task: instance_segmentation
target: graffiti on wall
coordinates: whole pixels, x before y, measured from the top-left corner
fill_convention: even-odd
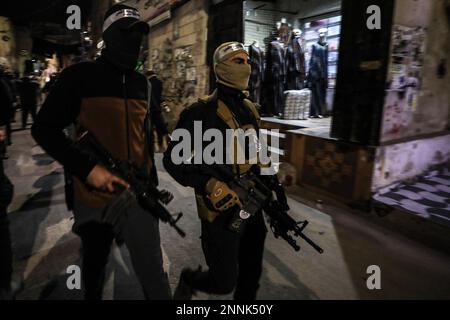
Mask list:
[[[174,47],[173,43],[170,39],[166,39],[160,47],[156,48],[151,51],[151,57],[153,69],[164,83],[163,90],[166,111],[170,113],[169,118],[173,117],[175,121],[178,112],[169,112],[184,108],[196,101],[197,69],[194,63],[192,52],[192,46],[184,46]]]
[[[402,131],[406,129],[413,121],[414,114],[417,110],[419,92],[421,84],[425,47],[425,39],[426,29],[421,27],[412,28],[396,25],[393,29],[392,52],[386,94],[384,113],[382,139],[384,141],[392,140],[400,137]]]

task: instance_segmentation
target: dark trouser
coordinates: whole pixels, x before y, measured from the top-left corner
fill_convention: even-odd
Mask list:
[[[34,123],[36,117],[37,107],[36,105],[22,105],[22,127],[25,128],[27,124],[28,116],[29,113],[31,113],[32,119]]]
[[[9,224],[7,213],[5,208],[0,208],[0,289],[10,290],[12,270],[12,254]]]
[[[310,116],[315,117],[326,113],[326,106],[327,84],[327,80],[322,80],[311,80],[311,103]]]
[[[202,221],[202,247],[209,270],[205,272],[199,272],[194,275],[192,285],[194,289],[213,294],[230,294],[235,288],[234,297],[235,300],[252,300],[256,299],[256,294],[259,287],[259,281],[262,271],[262,267],[264,244],[267,231],[264,221],[262,213],[259,213],[248,221],[244,231],[241,235],[232,232],[227,229],[227,225],[229,220],[229,215],[221,215],[212,223]]]
[[[274,78],[273,91],[274,89],[274,115],[277,116],[283,113],[284,109],[284,87],[284,79],[285,79],[284,75],[275,75]]]
[[[133,268],[143,288],[144,293],[147,299],[158,300],[166,300],[171,299],[170,288],[167,275],[163,268],[163,261],[160,243],[159,224],[157,219],[137,206],[127,209],[127,216],[122,231],[122,237],[130,253]],[[82,224],[74,230],[82,238],[83,257],[82,273],[86,299],[97,300],[101,299],[105,275],[105,267],[107,263],[114,235],[111,227],[94,220],[102,215],[98,210],[89,208],[75,201],[74,213],[76,219],[81,210],[83,216],[92,216],[93,220]]]
[[[6,143],[9,145],[13,144],[12,143],[12,135],[11,120],[9,120],[6,124]]]
[[[8,291],[10,288],[12,272],[12,250],[8,216],[7,215],[7,208],[11,201],[12,197],[12,193],[11,189],[6,186],[10,183],[4,172],[3,162],[0,158],[0,229],[0,289],[4,289]]]

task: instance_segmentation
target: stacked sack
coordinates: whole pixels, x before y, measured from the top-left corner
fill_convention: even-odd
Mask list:
[[[311,91],[308,89],[301,90],[293,90],[285,91],[284,96],[285,105],[284,106],[283,119],[288,120],[307,120],[309,116],[310,105],[311,101]]]

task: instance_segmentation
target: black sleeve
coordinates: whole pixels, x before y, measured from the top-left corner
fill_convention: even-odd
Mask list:
[[[3,126],[7,124],[10,118],[10,113],[11,97],[8,86],[4,80],[0,78],[0,126]]]
[[[152,120],[160,137],[168,134],[167,124],[164,119],[161,108],[162,96],[162,82],[156,78],[156,81],[151,81],[152,87],[151,107],[150,110]]]
[[[163,162],[164,166],[170,175],[179,183],[184,186],[195,188],[197,192],[203,193],[207,182],[210,178],[210,175],[205,174],[202,169],[202,164],[185,164],[183,163],[178,165],[173,163],[171,155],[174,148],[179,142],[172,141],[169,145],[168,148],[164,154]],[[194,142],[194,130],[193,126],[196,118],[194,112],[188,109],[181,113],[179,121],[175,130],[180,129],[185,129],[190,132],[191,143],[191,147],[193,150]]]
[[[75,122],[80,111],[81,97],[80,90],[82,78],[76,65],[65,70],[51,92],[47,97],[32,127],[32,136],[41,147],[51,156],[63,165],[67,170],[84,181],[97,162],[95,160],[75,147],[73,141],[68,138],[63,131],[67,127]]]

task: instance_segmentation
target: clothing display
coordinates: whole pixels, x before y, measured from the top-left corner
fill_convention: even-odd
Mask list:
[[[300,90],[304,88],[304,82],[306,77],[305,62],[305,53],[302,46],[302,41],[301,37],[297,36],[292,38],[292,40],[288,46],[286,54],[286,90]]]
[[[304,120],[308,119],[311,100],[311,91],[307,89],[301,90],[290,90],[285,92],[285,105],[283,115],[283,119],[288,120]]]
[[[264,69],[264,55],[260,47],[253,43],[249,48],[250,62],[252,71],[249,85],[250,97],[252,101],[258,104],[261,104],[261,96],[263,83]]]
[[[311,58],[309,68],[308,81],[308,85],[311,90],[312,94],[310,116],[315,117],[322,115],[326,112],[326,97],[328,85],[328,44],[319,42],[312,46]]]
[[[266,62],[266,74],[264,86],[265,98],[265,104],[263,113],[275,115],[283,114],[283,97],[285,86],[286,70],[284,45],[278,41],[275,40],[270,43],[267,53]]]

